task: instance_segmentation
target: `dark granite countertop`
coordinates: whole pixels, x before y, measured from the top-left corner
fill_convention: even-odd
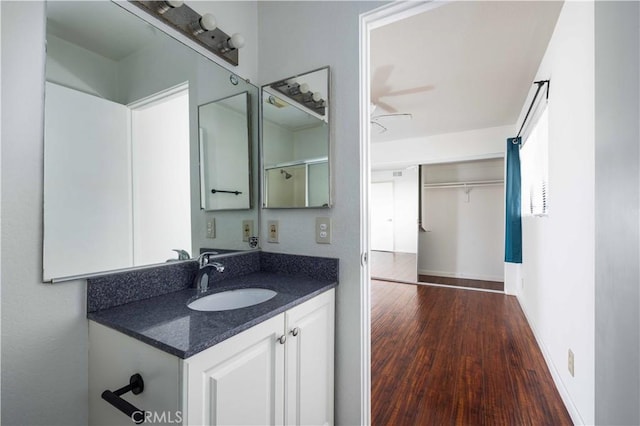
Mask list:
[[[309,278],[308,276],[268,272],[254,272],[249,274],[231,278],[218,282],[206,293],[202,296],[226,290],[253,287],[271,289],[278,293],[275,297],[265,302],[249,307],[219,312],[204,312],[191,310],[187,307],[188,303],[199,296],[194,288],[189,288],[88,313],[89,319],[119,331],[180,358],[187,358],[266,320],[279,314],[336,286],[337,282]]]

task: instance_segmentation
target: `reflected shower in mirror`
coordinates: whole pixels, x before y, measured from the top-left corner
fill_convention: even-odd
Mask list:
[[[329,67],[321,69],[280,80],[262,87],[262,116],[263,132],[262,136],[263,184],[263,208],[286,208],[331,207],[330,175],[329,100]]]
[[[149,24],[132,12],[139,9],[126,3],[102,2],[48,1],[47,6],[47,45],[45,99],[43,281],[58,281],[132,267],[138,267],[197,256],[204,247],[225,250],[246,250],[251,249],[243,234],[245,222],[258,223],[257,194],[250,189],[258,184],[256,171],[259,166],[257,120],[249,111],[258,109],[258,89],[227,71],[216,63]],[[201,209],[200,192],[198,106],[209,104],[212,99],[233,99],[237,95],[244,108],[244,120],[228,132],[243,134],[244,143],[237,146],[237,152],[226,146],[224,156],[239,164],[244,158],[243,206],[227,206],[225,211],[209,212]]]
[[[251,181],[250,164],[250,134],[248,118],[248,93],[246,92],[200,106],[198,110],[199,130],[201,196],[202,208],[207,211],[238,209],[247,209],[251,207],[250,188]]]

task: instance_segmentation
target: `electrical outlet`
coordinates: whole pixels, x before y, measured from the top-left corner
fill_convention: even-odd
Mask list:
[[[319,244],[331,244],[331,219],[328,217],[316,217],[316,242]]]
[[[215,227],[215,218],[212,218],[207,221],[207,228],[206,237],[211,239],[215,239],[216,238]]]
[[[270,220],[267,227],[268,233],[268,242],[271,243],[278,243],[279,241],[279,224],[277,220]]]
[[[568,351],[568,369],[572,377],[576,376],[575,375],[574,366],[574,354],[570,348]]]
[[[253,220],[243,220],[242,225],[242,232],[243,238],[241,239],[245,242],[249,242],[249,238],[253,236]]]

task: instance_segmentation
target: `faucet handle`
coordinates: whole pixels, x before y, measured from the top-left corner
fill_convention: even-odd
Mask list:
[[[177,252],[178,256],[178,260],[188,260],[191,258],[189,254],[186,250],[180,249],[173,249],[171,250]]]
[[[199,265],[201,268],[205,266],[210,263],[211,263],[211,256],[214,256],[219,254],[216,252],[210,251],[208,252],[204,252],[199,255],[198,260]]]

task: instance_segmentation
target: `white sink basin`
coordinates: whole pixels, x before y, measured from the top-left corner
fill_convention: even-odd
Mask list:
[[[276,296],[276,292],[272,290],[259,288],[246,288],[244,289],[230,290],[212,294],[195,300],[188,304],[188,308],[199,311],[224,311],[246,307],[258,304],[267,301]]]

